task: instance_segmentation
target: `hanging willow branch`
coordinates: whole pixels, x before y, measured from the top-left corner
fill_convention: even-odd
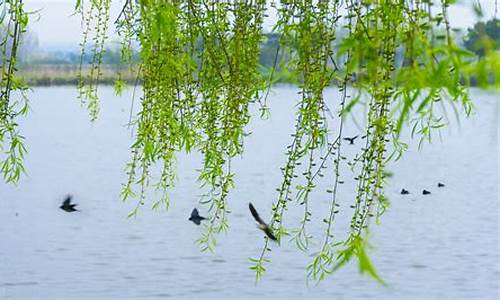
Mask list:
[[[28,88],[24,83],[22,79],[16,76],[17,53],[21,42],[21,35],[25,32],[28,22],[28,18],[27,14],[24,10],[22,0],[7,0],[5,1],[0,1],[0,8],[3,12],[0,16],[0,28],[2,31],[0,35],[0,59],[2,68],[0,82],[0,169],[3,177],[6,182],[17,182],[20,176],[24,171],[23,158],[26,151],[24,144],[24,137],[19,133],[16,118],[20,115],[26,114],[28,110],[28,105],[25,92]]]
[[[321,248],[307,267],[309,277],[320,281],[353,258],[358,260],[361,272],[366,272],[378,281],[383,282],[376,272],[367,255],[367,234],[370,219],[375,216],[379,218],[388,206],[388,201],[383,192],[386,174],[385,167],[392,157],[400,157],[406,146],[398,140],[403,123],[415,108],[420,117],[414,119],[414,133],[421,134],[421,140],[430,139],[432,129],[443,125],[432,104],[450,97],[451,102],[462,102],[466,113],[470,112],[470,102],[460,82],[460,70],[463,66],[464,51],[460,50],[453,42],[446,15],[447,2],[441,3],[442,12],[431,16],[429,1],[372,1],[368,2],[348,1],[320,1],[315,4],[310,3],[282,2],[278,23],[289,25],[296,36],[291,39],[299,44],[292,49],[295,53],[296,64],[307,68],[298,69],[303,78],[301,106],[297,112],[297,123],[292,143],[287,150],[288,161],[282,169],[284,177],[274,209],[273,222],[281,224],[275,228],[279,237],[287,233],[283,223],[283,216],[291,197],[291,189],[297,177],[295,169],[304,162],[308,165],[303,175],[307,181],[307,185],[298,185],[296,200],[305,207],[302,226],[294,238],[299,249],[308,250],[310,236],[305,233],[304,224],[313,218],[308,211],[308,194],[315,186],[310,167],[314,162],[313,150],[325,148],[324,144],[302,144],[313,139],[303,132],[310,132],[304,119],[309,119],[317,113],[304,96],[309,94],[307,79],[310,74],[319,74],[319,78],[326,77],[309,57],[302,55],[308,52],[307,39],[314,36],[314,29],[322,28],[317,20],[325,3],[330,3],[328,19],[334,25],[329,27],[331,34],[335,37],[335,28],[340,28],[342,19],[337,17],[340,9],[346,9],[347,35],[337,43],[335,56],[346,63],[339,71],[334,59],[329,66],[337,79],[342,97],[336,101],[332,98],[329,103],[339,106],[340,117],[348,113],[359,100],[359,95],[346,105],[346,85],[349,84],[368,93],[369,97],[366,131],[364,135],[365,145],[352,161],[348,163],[355,173],[353,179],[357,181],[355,197],[350,205],[352,217],[349,234],[345,237],[333,235],[335,217],[339,212],[338,188],[345,181],[340,179],[339,166],[346,158],[341,153],[343,118],[339,123],[338,135],[334,142],[328,145],[327,155],[320,157],[320,173],[326,158],[333,159],[333,178],[332,188],[326,191],[332,195],[329,213],[323,220],[327,227]],[[265,269],[264,263],[270,260],[266,255],[272,245],[266,240],[260,256],[252,261],[258,279]],[[321,41],[315,41],[312,51],[316,54],[323,52]],[[445,23],[445,30],[433,41],[434,30]],[[396,55],[405,51],[402,66],[397,66]],[[300,36],[301,30],[310,34],[305,38]],[[390,143],[395,154],[388,154]],[[285,26],[280,32],[288,32]],[[328,33],[322,33],[321,37],[327,37]]]
[[[85,9],[83,1],[77,1],[76,10],[82,14],[82,22],[84,27],[83,38],[81,45],[81,54],[80,67],[78,77],[78,85],[79,97],[84,105],[86,104],[92,120],[96,120],[99,108],[98,104],[97,87],[101,73],[101,66],[104,53],[104,45],[107,38],[107,34],[109,22],[109,12],[111,0],[95,0],[89,1],[89,7]],[[90,66],[89,70],[83,70],[84,59],[90,53]],[[91,45],[88,49],[89,39],[91,40]]]

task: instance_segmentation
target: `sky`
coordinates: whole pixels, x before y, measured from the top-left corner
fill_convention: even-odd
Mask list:
[[[39,43],[40,47],[49,49],[66,48],[71,48],[78,49],[82,36],[81,19],[79,15],[72,16],[76,0],[25,0],[25,8],[29,11],[35,11],[40,10],[40,14],[32,15],[30,21],[30,30],[38,36]],[[457,4],[452,6],[449,11],[450,22],[453,27],[464,28],[472,26],[477,20],[472,8],[472,4],[476,1],[480,1],[486,19],[492,18],[495,12],[495,0],[462,0]],[[120,11],[123,0],[113,0],[111,10],[111,20],[114,20]],[[109,34],[113,37],[112,29]]]

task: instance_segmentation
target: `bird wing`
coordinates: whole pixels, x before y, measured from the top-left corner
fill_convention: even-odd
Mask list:
[[[71,196],[68,195],[63,202],[63,206],[69,206],[71,203]]]
[[[347,137],[344,137],[343,140],[350,141],[351,141],[351,138]]]
[[[201,220],[197,218],[193,218],[192,221],[193,222],[197,225],[200,225],[201,224]]]
[[[249,208],[252,215],[257,222],[257,223],[265,225],[267,224],[262,220],[254,207],[250,202],[249,204]]]
[[[358,138],[359,135],[357,135],[353,137],[350,139],[355,140],[357,138]]]
[[[191,216],[191,218],[194,218],[199,217],[199,213],[197,209],[195,207],[192,211]]]

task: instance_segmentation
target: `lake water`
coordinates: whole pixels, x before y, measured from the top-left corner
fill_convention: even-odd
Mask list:
[[[299,252],[288,241],[274,247],[263,280],[257,284],[247,258],[258,256],[263,243],[262,235],[256,228],[246,206],[251,200],[267,220],[280,180],[280,168],[291,131],[295,90],[287,87],[276,87],[269,100],[272,116],[266,121],[256,118],[248,127],[252,134],[247,138],[245,155],[235,160],[236,187],[228,197],[231,209],[229,234],[220,236],[216,254],[201,253],[195,243],[203,228],[187,221],[191,209],[196,206],[203,215],[207,211],[197,203],[200,194],[195,171],[201,164],[199,155],[179,157],[178,185],[171,193],[172,204],[169,211],[152,211],[145,205],[136,219],[126,219],[134,203],[122,203],[118,196],[125,178],[123,168],[130,157],[131,134],[127,126],[131,93],[117,98],[109,87],[101,88],[102,109],[98,120],[91,125],[86,110],[79,105],[74,87],[36,88],[31,95],[31,113],[19,123],[29,150],[26,160],[27,173],[15,187],[0,183],[0,299],[97,299],[158,298],[243,299],[247,298],[280,299],[499,299],[500,267],[498,173],[500,153],[497,131],[499,124],[498,95],[474,90],[472,96],[476,110],[473,116],[456,124],[451,113],[451,125],[421,150],[417,150],[417,141],[413,141],[404,159],[392,164],[389,168],[395,174],[386,189],[391,203],[390,210],[383,215],[381,225],[372,226],[370,241],[373,247],[369,252],[378,271],[389,286],[385,287],[358,273],[355,261],[319,284],[306,284],[305,267],[318,247],[313,244],[310,253]],[[314,198],[312,233],[317,236],[323,228],[321,222],[327,204],[324,191]],[[82,212],[69,214],[57,208],[66,193],[72,193]],[[352,192],[346,188],[340,203],[348,218]],[[300,207],[289,211],[290,225],[296,225],[301,214]],[[358,131],[350,119],[346,133],[355,135]],[[345,154],[351,159],[357,147],[345,147]],[[413,193],[407,196],[398,194],[402,186]],[[430,189],[431,195],[421,196],[422,188]],[[437,181],[445,183],[446,187],[437,189]],[[345,233],[340,219],[338,233]],[[337,93],[332,90],[327,94],[333,98]]]

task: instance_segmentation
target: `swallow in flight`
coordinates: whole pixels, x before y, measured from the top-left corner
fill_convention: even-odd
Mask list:
[[[351,142],[348,144],[354,144],[355,139],[359,136],[357,135],[353,137],[345,137],[342,139]]]
[[[270,239],[276,241],[277,239],[272,232],[271,228],[262,220],[254,207],[250,202],[249,204],[249,208],[252,215],[256,221],[258,225],[258,228],[262,230]]]
[[[60,209],[61,209],[67,212],[72,212],[79,211],[74,207],[78,205],[76,204],[72,204],[71,201],[72,197],[71,195],[67,195],[65,199],[60,207]]]
[[[201,221],[207,219],[204,217],[200,216],[198,210],[195,208],[194,208],[191,213],[191,215],[188,220],[189,220],[196,224],[196,225],[200,225]]]

